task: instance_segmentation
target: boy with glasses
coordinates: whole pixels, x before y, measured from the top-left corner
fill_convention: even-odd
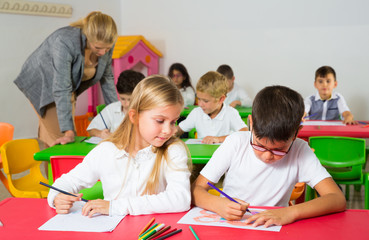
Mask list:
[[[285,207],[261,212],[250,217],[246,221],[254,226],[263,225],[267,227],[273,225],[285,225],[300,219],[308,218],[345,210],[346,206],[346,199],[334,181],[316,157],[306,142],[296,137],[301,127],[300,123],[304,114],[304,103],[300,94],[286,87],[280,86],[273,86],[262,89],[257,95],[253,103],[252,114],[249,118],[251,132],[238,132],[229,136],[213,155],[209,162],[200,173],[193,186],[193,203],[202,208],[215,212],[227,220],[240,220],[250,204],[256,206],[276,206]],[[288,207],[288,203],[293,189],[297,182],[305,182],[310,186],[316,189],[320,197],[307,202]],[[212,195],[208,193],[209,187],[208,182],[217,183],[224,173],[223,191],[240,203],[233,202],[225,198]]]

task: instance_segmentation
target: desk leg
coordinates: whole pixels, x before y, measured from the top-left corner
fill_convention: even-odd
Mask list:
[[[52,163],[48,162],[48,175],[49,185],[52,185],[53,183],[53,177],[52,173],[51,164]]]

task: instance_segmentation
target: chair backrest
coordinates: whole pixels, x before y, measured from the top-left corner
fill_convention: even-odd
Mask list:
[[[105,104],[101,104],[97,106],[96,107],[96,111],[98,115],[103,109],[104,109],[106,105]]]
[[[85,156],[51,156],[50,159],[51,167],[54,181],[58,178],[63,174],[67,173],[71,170],[77,165],[82,162]]]
[[[93,118],[93,113],[89,112],[84,115],[75,116],[74,121],[75,119],[75,125],[77,136],[89,136],[89,133],[87,132],[87,128],[91,121],[92,116]]]
[[[0,149],[3,165],[4,173],[6,174],[9,187],[9,192],[16,197],[33,197],[37,198],[42,197],[47,197],[48,191],[49,189],[39,184],[39,181],[47,182],[47,179],[42,174],[40,168],[41,162],[35,161],[33,157],[36,152],[40,151],[38,143],[36,139],[18,139],[16,140],[11,140],[3,144]],[[16,176],[14,179],[13,175],[22,173],[23,177]]]
[[[366,159],[366,155],[365,140],[363,139],[346,137],[332,136],[318,136],[316,137],[310,137],[309,140],[310,147],[314,149],[315,154],[320,161],[322,165],[326,167],[328,171],[332,176],[334,180],[351,180],[358,179],[362,178],[362,169],[365,163]]]
[[[14,127],[14,126],[8,123],[2,122],[0,122],[0,146],[1,146],[6,142],[13,139]]]

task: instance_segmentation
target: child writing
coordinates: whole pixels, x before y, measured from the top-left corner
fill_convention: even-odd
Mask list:
[[[180,135],[184,132],[188,132],[194,128],[196,128],[197,134],[199,139],[202,139],[202,142],[206,144],[218,143],[222,143],[229,134],[235,131],[247,131],[248,129],[246,125],[240,116],[237,110],[223,103],[226,97],[228,87],[227,86],[227,82],[224,76],[218,72],[210,71],[200,78],[196,86],[196,91],[199,107],[192,110],[185,120],[179,123],[178,128],[178,134]]]
[[[91,187],[100,179],[102,183],[104,199],[92,200],[87,202],[82,209],[82,215],[91,216],[96,213],[111,215],[122,215],[129,214],[133,215],[184,211],[190,208],[191,199],[189,178],[190,174],[187,163],[189,158],[186,148],[183,142],[173,136],[176,130],[176,122],[183,107],[183,98],[175,85],[166,77],[158,75],[153,75],[142,80],[133,91],[131,103],[123,122],[113,134],[94,148],[85,158],[82,163],[78,165],[68,173],[63,175],[55,181],[54,186],[72,193],[78,193],[81,189]],[[82,193],[74,197],[50,190],[48,197],[49,206],[56,208],[56,213],[67,213],[75,201],[81,201]]]
[[[110,136],[112,132],[116,130],[123,120],[124,117],[127,112],[130,103],[131,95],[136,85],[145,77],[142,73],[131,70],[126,70],[121,73],[118,79],[116,86],[119,96],[119,101],[112,103],[107,106],[92,120],[87,129],[87,130],[91,136],[96,136],[104,139]]]
[[[184,100],[184,106],[194,105],[195,101],[195,92],[193,87],[191,83],[191,79],[184,65],[180,63],[175,63],[170,66],[168,73],[168,75],[173,81],[177,87],[180,91]]]
[[[236,82],[235,84],[235,79],[234,74],[232,68],[228,65],[223,64],[225,65],[220,65],[216,71],[222,74],[226,77],[228,85],[228,91],[227,96],[224,102],[224,103],[233,107],[239,106],[250,107],[251,107],[252,103],[251,99],[249,97],[244,89],[240,87]]]
[[[193,187],[193,203],[200,207],[217,213],[227,220],[240,220],[250,204],[257,206],[279,206],[284,207],[261,212],[250,217],[246,221],[254,226],[263,225],[267,227],[273,225],[285,225],[301,219],[313,217],[345,210],[346,202],[344,195],[326,170],[320,163],[306,142],[296,137],[301,127],[300,123],[304,113],[304,102],[300,94],[286,87],[280,86],[271,86],[261,90],[254,99],[252,116],[249,116],[250,126],[250,132],[237,132],[229,136],[213,155],[196,180]],[[319,193],[320,197],[307,202],[287,207],[293,188],[297,182],[305,182]],[[217,183],[224,173],[223,191],[236,199],[240,204],[231,201],[226,198],[208,194],[208,182]]]
[[[309,118],[311,120],[339,120],[343,118],[343,122],[346,124],[357,124],[353,116],[342,95],[333,91],[337,86],[336,75],[335,71],[332,67],[328,66],[323,66],[316,70],[315,76],[315,80],[314,85],[317,90],[317,93],[306,98],[304,102],[305,102],[305,113]]]

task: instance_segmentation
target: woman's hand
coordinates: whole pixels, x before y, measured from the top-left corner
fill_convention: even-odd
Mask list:
[[[56,140],[52,146],[56,145],[57,144],[62,144],[62,145],[66,144],[70,142],[74,142],[74,139],[75,135],[73,130],[67,130],[64,135],[63,137],[56,139]]]

